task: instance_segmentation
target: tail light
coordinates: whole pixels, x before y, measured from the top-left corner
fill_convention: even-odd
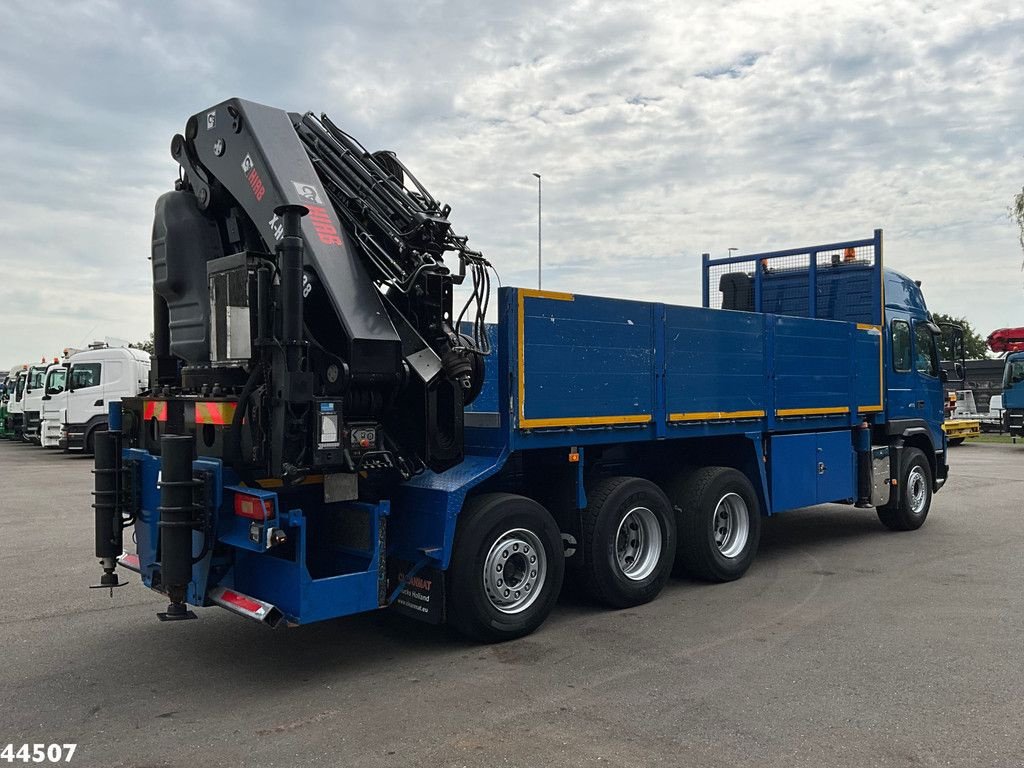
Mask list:
[[[254,520],[263,521],[275,516],[273,500],[242,493],[235,493],[234,502],[234,513],[238,516]]]

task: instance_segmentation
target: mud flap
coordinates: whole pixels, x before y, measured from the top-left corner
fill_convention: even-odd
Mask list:
[[[402,587],[392,604],[392,609],[401,614],[432,624],[441,624],[445,617],[445,571],[427,566],[415,571],[415,564],[410,561],[393,558],[388,558],[388,584],[389,594]]]

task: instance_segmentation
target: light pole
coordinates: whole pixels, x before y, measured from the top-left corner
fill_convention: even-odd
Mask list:
[[[732,257],[734,253],[739,249],[735,247],[729,247],[728,250],[728,254],[730,258]]]
[[[542,279],[541,275],[542,265],[542,253],[541,224],[542,200],[541,175],[535,172],[531,174],[537,178],[538,186],[538,241],[537,245],[538,255],[538,289],[541,289]]]

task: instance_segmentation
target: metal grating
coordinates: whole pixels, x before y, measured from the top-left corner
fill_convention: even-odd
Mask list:
[[[877,323],[880,303],[877,266],[881,240],[879,232],[874,239],[718,259],[705,258],[705,306],[718,309],[768,312],[778,314]]]

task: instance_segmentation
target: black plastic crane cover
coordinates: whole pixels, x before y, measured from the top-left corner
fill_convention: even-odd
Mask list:
[[[186,191],[172,191],[161,196],[156,204],[152,240],[152,265],[154,290],[167,302],[170,324],[170,353],[193,365],[209,362],[210,348],[208,334],[210,309],[207,282],[207,261],[224,255],[216,221],[200,212],[195,195]]]

